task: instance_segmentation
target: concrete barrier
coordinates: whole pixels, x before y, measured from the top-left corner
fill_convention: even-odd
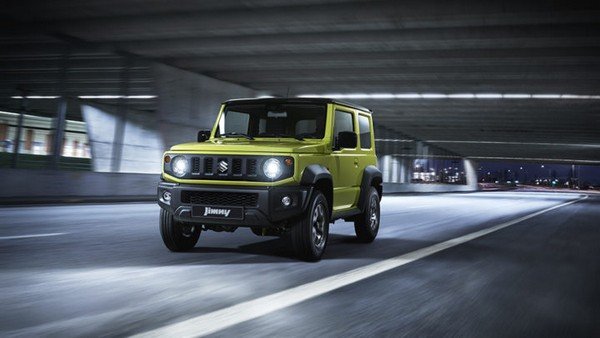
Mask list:
[[[132,201],[155,200],[156,187],[160,178],[158,174],[105,173],[95,172],[40,170],[14,169],[2,168],[0,172],[0,204],[41,203],[103,201]]]
[[[93,172],[46,170],[22,169],[10,169],[2,168],[0,172],[0,204],[50,203],[71,202],[133,201],[155,201],[156,187],[160,178],[158,174],[109,173]],[[430,193],[474,191],[478,188],[468,185],[428,184],[412,184],[384,183],[384,193]]]
[[[477,185],[440,184],[429,184],[399,183],[383,183],[383,190],[384,194],[403,193],[434,193],[457,192],[468,192],[477,191],[478,189]]]

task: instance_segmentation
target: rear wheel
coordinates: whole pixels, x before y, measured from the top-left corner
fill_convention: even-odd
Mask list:
[[[299,258],[309,261],[316,261],[320,260],[326,247],[328,239],[330,218],[328,205],[325,197],[320,191],[316,191],[311,199],[306,215],[295,222],[292,226],[290,235],[294,251]]]
[[[199,238],[201,231],[200,226],[178,222],[174,219],[172,214],[162,208],[160,211],[160,232],[164,243],[169,250],[177,252],[187,251],[193,248],[196,244]]]
[[[367,196],[367,203],[363,212],[363,213],[357,216],[354,222],[356,235],[361,242],[370,243],[375,239],[378,233],[380,221],[380,200],[378,192],[374,187],[371,187]]]

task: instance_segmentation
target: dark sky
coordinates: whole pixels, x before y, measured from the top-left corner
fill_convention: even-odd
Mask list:
[[[556,171],[556,178],[569,178],[571,170],[571,165],[557,164],[527,163],[505,162],[479,162],[479,168],[482,168],[481,172],[498,171],[510,170],[514,172],[525,172],[529,178],[534,177],[546,178],[550,177],[552,171]],[[580,182],[589,182],[594,185],[600,185],[600,166],[596,166],[578,165]]]

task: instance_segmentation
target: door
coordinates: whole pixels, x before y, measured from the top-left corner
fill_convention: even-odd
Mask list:
[[[359,189],[360,191],[359,183],[357,184],[359,161],[356,148],[352,149],[344,148],[336,149],[338,134],[341,132],[352,132],[356,134],[356,124],[355,115],[353,111],[338,107],[335,111],[333,142],[334,148],[332,152],[333,159],[335,163],[335,173],[333,173],[334,201],[333,211],[340,211],[351,208],[356,205]]]

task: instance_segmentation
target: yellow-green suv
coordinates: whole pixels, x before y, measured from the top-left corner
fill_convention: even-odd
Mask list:
[[[171,251],[186,251],[195,246],[202,231],[208,230],[233,232],[239,227],[250,227],[257,236],[289,236],[295,253],[301,258],[312,261],[320,260],[327,244],[330,224],[339,219],[354,222],[356,234],[361,241],[372,242],[378,233],[380,221],[380,202],[382,194],[382,176],[377,166],[371,111],[365,108],[331,99],[317,98],[267,98],[230,100],[223,103],[215,124],[211,131],[199,131],[197,142],[176,145],[164,154],[162,179],[158,187],[158,199],[160,207],[160,231],[165,244]]]

